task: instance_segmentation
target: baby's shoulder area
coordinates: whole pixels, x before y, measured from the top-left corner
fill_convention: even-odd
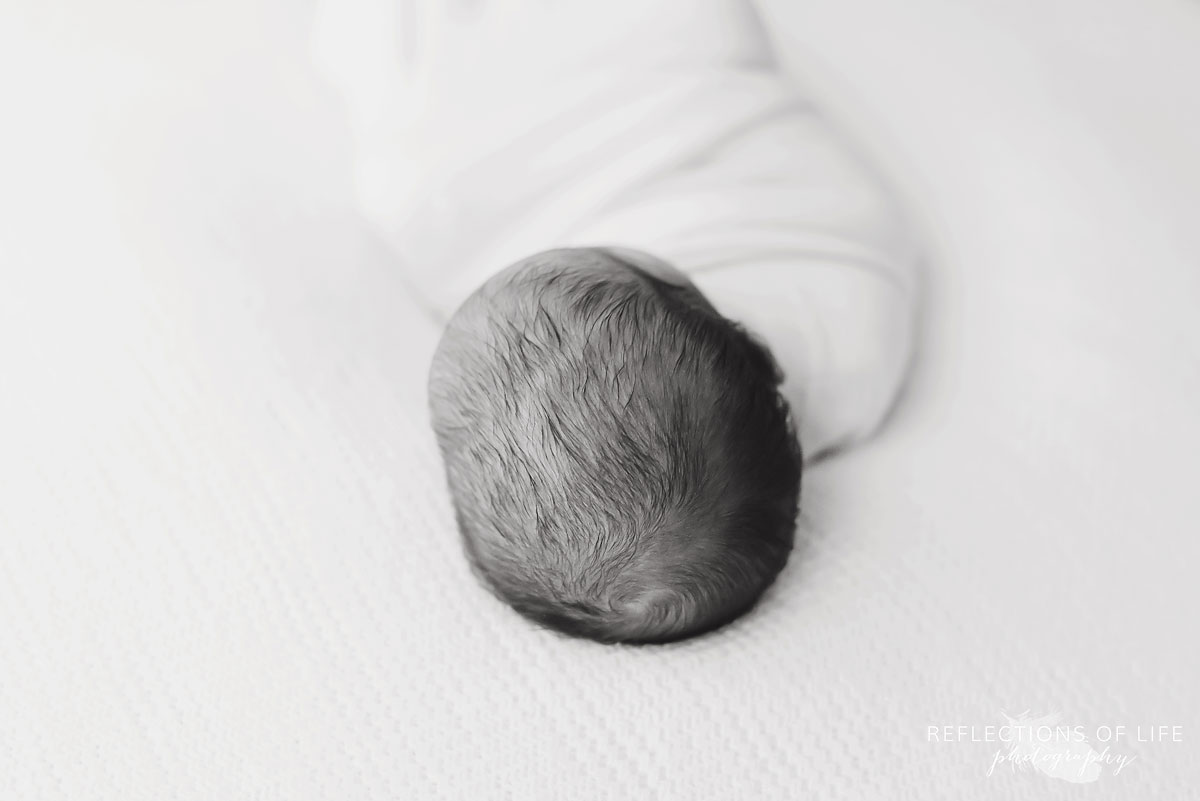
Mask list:
[[[719,215],[719,207],[695,203],[699,183],[720,194],[770,172],[777,182],[784,171],[796,173],[783,162],[805,158],[778,138],[765,134],[782,120],[806,116],[805,105],[774,72],[758,70],[625,70],[566,78],[537,92],[527,87],[518,95],[498,95],[477,106],[434,147],[423,149],[421,181],[392,181],[387,189],[409,200],[381,203],[375,217],[390,227],[390,238],[429,270],[416,278],[449,298],[460,298],[499,267],[550,247],[627,243],[654,252],[659,239],[638,234],[656,219],[699,225]],[[742,141],[754,130],[760,149]],[[587,236],[601,222],[605,229]]]

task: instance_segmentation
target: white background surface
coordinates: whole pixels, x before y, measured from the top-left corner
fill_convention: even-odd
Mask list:
[[[0,784],[8,798],[969,798],[1184,798],[1200,780],[1200,653],[1195,632],[1200,398],[1200,240],[1193,222],[1200,209],[1200,9],[1186,2],[838,2],[768,3],[785,51],[915,206],[934,246],[924,350],[915,382],[887,433],[870,446],[812,469],[806,478],[801,550],[758,611],[724,633],[663,649],[607,648],[535,632],[476,588],[461,559],[423,407],[424,364],[436,332],[407,301],[397,267],[349,212],[345,131],[307,65],[305,19],[282,4],[229,2],[184,8],[124,1],[104,8],[9,4],[0,27],[0,84],[7,106],[0,163]],[[995,743],[928,743],[928,725],[995,725],[1023,710],[1059,712],[1067,725],[1182,725],[1184,742],[1113,745],[1137,761],[1085,788],[1033,772],[985,776]]]

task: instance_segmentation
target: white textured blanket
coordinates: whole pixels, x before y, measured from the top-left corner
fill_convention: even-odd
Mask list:
[[[1193,220],[1200,203],[1200,112],[1191,79],[1200,69],[1200,20],[1187,4],[1053,1],[1025,12],[1012,3],[766,3],[771,30],[915,202],[937,244],[918,376],[884,436],[807,474],[800,548],[778,584],[752,616],[716,635],[664,648],[610,648],[539,633],[480,590],[462,561],[423,406],[424,367],[437,330],[410,301],[396,263],[351,211],[347,133],[306,62],[306,22],[259,3],[215,3],[193,8],[124,2],[57,15],[36,5],[5,11],[0,37],[0,89],[13,110],[0,138],[0,788],[12,799],[315,798],[1078,798],[1186,798],[1200,781],[1200,646],[1195,635],[1200,377],[1200,246]],[[1081,730],[1087,742],[1059,746],[1063,767],[1015,769],[994,728],[1024,713]]]

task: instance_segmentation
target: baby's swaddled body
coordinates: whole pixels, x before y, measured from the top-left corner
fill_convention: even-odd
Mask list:
[[[752,603],[787,560],[799,480],[796,433],[808,459],[863,438],[875,428],[894,398],[910,357],[913,308],[913,256],[906,231],[888,198],[778,70],[750,3],[738,0],[622,0],[588,3],[339,0],[325,5],[317,32],[319,59],[348,98],[358,153],[357,188],[363,212],[402,257],[412,284],[436,314],[449,321],[431,378],[431,405],[467,550],[484,581],[518,609],[562,630],[608,640],[663,640],[701,631],[732,617]]]

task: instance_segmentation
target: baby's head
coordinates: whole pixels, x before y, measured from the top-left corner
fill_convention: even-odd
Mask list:
[[[494,276],[467,300],[450,321],[434,358],[429,387],[432,415],[465,548],[476,571],[493,592],[527,617],[566,633],[603,641],[660,642],[682,638],[720,626],[750,608],[784,566],[792,546],[802,461],[786,403],[777,391],[782,376],[768,351],[716,311],[682,275],[648,255],[622,250],[590,248],[549,251],[529,258]]]

